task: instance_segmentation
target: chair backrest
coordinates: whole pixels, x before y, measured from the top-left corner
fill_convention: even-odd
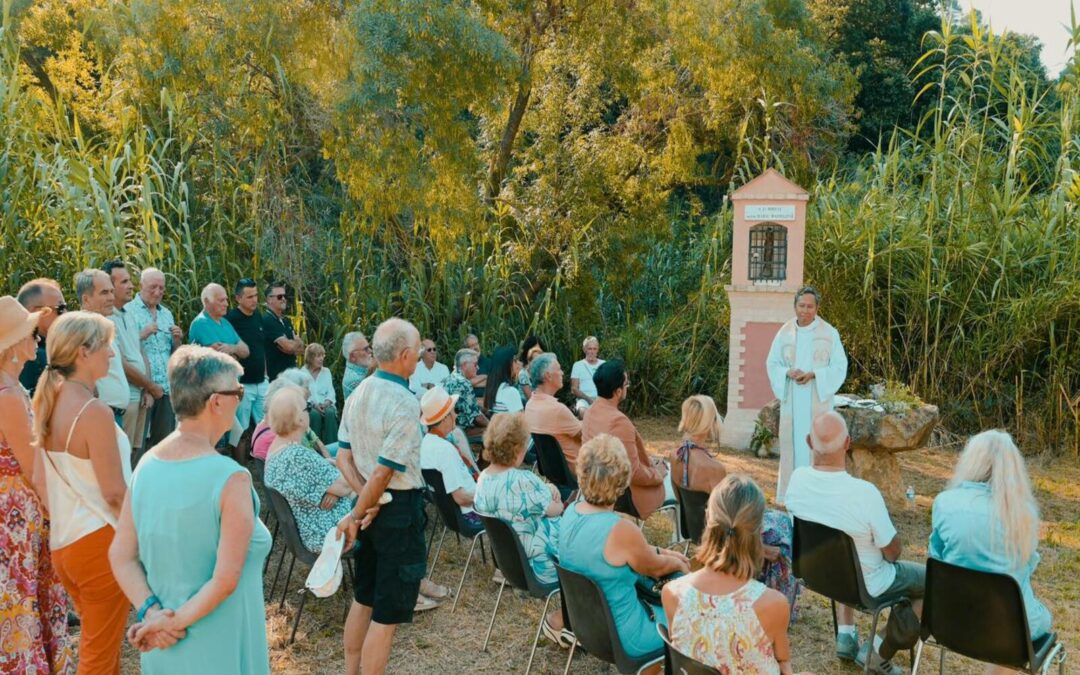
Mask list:
[[[932,637],[940,644],[949,650],[979,661],[1021,669],[1032,661],[1034,654],[1022,593],[1019,584],[1012,576],[969,569],[929,558],[927,562],[925,594],[921,621],[923,638]]]
[[[528,557],[517,534],[508,523],[499,518],[478,513],[482,521],[496,561],[496,565],[510,585],[538,597],[542,597],[556,585],[547,588],[539,582],[528,561]]]
[[[843,531],[821,524],[794,517],[793,564],[795,575],[810,589],[833,600],[852,607],[865,608],[872,606],[873,602],[865,588],[862,572],[853,540]]]
[[[532,433],[540,473],[558,487],[564,487],[572,489],[578,488],[576,476],[570,471],[561,447],[557,439],[553,436],[546,434]]]
[[[292,554],[306,564],[313,564],[318,555],[308,550],[302,541],[296,521],[286,498],[279,492],[269,487],[264,486],[270,502],[271,507],[280,525],[281,530],[284,534],[286,545]]]
[[[675,675],[716,675],[717,670],[707,666],[676,649],[671,643],[667,628],[662,624],[657,624],[657,630],[664,643],[670,665],[669,672]]]
[[[696,544],[700,544],[705,525],[705,513],[710,493],[696,491],[681,487],[673,479],[672,484],[677,500],[680,505],[680,525],[683,536]]]
[[[437,510],[444,525],[453,532],[463,534],[464,529],[460,521],[461,517],[460,507],[446,491],[441,472],[435,469],[422,469],[422,475],[425,482],[430,489]]]
[[[622,513],[640,520],[640,515],[635,506],[632,499],[631,489],[628,487],[617,499],[614,505],[614,511],[618,513]]]

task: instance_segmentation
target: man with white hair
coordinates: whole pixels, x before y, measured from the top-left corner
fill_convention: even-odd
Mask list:
[[[118,337],[114,336],[112,347],[114,353],[109,362],[109,369],[107,375],[97,381],[96,386],[98,398],[108,405],[112,411],[117,425],[123,428],[123,422],[130,396],[130,390],[123,366],[123,361],[118,341]],[[111,316],[114,310],[115,294],[113,284],[109,275],[98,269],[86,269],[76,275],[75,280],[76,292],[83,310],[99,314],[107,318]]]
[[[348,438],[351,452],[339,451],[339,465],[347,464],[346,479],[359,494],[355,508],[339,522],[338,531],[346,536],[346,551],[359,535],[360,545],[354,573],[354,599],[344,629],[346,674],[379,675],[385,671],[397,625],[411,622],[426,568],[425,523],[420,451],[423,433],[420,423],[420,403],[408,388],[408,379],[416,368],[420,347],[420,334],[412,324],[399,318],[384,321],[373,334],[372,349],[378,367],[372,376],[364,379],[350,397],[349,428],[365,430]],[[351,454],[351,467],[343,456]]]
[[[343,397],[347,399],[364,378],[368,376],[371,367],[372,349],[364,334],[358,330],[346,334],[342,341],[342,353],[346,360],[346,366],[342,381]],[[346,417],[343,409],[342,424]]]
[[[574,363],[571,373],[571,391],[575,397],[575,412],[581,417],[598,397],[597,388],[593,378],[598,368],[606,362],[598,357],[599,349],[599,342],[596,337],[590,335],[584,339],[582,346],[584,358]]]
[[[555,353],[541,353],[534,358],[529,367],[529,376],[534,388],[533,394],[526,405],[524,413],[531,432],[550,435],[558,441],[571,471],[575,470],[576,458],[582,443],[582,425],[579,419],[563,404],[554,397],[564,385],[564,375]]]
[[[421,358],[410,380],[410,388],[420,400],[427,391],[443,384],[450,375],[449,367],[437,361],[438,350],[434,342],[428,338],[421,342]]]
[[[224,287],[216,283],[210,283],[201,291],[201,298],[204,310],[191,321],[188,333],[191,343],[211,348],[231,356],[239,362],[250,356],[250,350],[240,337],[226,316],[228,309],[228,296]],[[239,447],[240,439],[245,429],[239,418],[228,436],[227,442],[234,457],[241,459]],[[241,412],[242,406],[238,406],[237,410]]]
[[[870,595],[878,599],[904,597],[911,599],[913,610],[919,614],[925,582],[925,565],[899,560],[902,544],[880,492],[872,483],[847,474],[845,459],[850,443],[846,422],[837,412],[827,411],[813,420],[807,441],[812,451],[812,466],[800,467],[793,472],[787,491],[786,508],[797,518],[825,525],[846,532],[854,542],[866,588]],[[852,608],[840,604],[836,652],[838,658],[855,661],[862,668],[870,651],[870,671],[890,675],[902,675],[902,670],[880,655],[883,640],[879,635],[867,640],[860,649]],[[895,649],[886,651],[891,656]]]
[[[161,303],[165,292],[165,274],[154,266],[143,269],[140,278],[140,291],[126,306],[131,321],[137,329],[142,348],[149,364],[151,381],[162,389],[162,396],[155,401],[149,413],[149,429],[146,447],[150,449],[172,432],[176,425],[171,403],[170,391],[167,373],[168,358],[181,344],[183,335],[170,310]]]
[[[442,386],[452,395],[459,395],[455,408],[459,425],[465,432],[470,441],[475,442],[481,437],[489,421],[478,403],[474,382],[478,372],[479,352],[468,348],[461,348],[455,356],[455,371],[448,376]]]

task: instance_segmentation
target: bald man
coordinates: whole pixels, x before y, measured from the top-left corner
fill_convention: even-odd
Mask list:
[[[846,470],[846,456],[850,443],[846,422],[838,413],[829,411],[814,418],[807,440],[812,452],[812,465],[798,468],[793,473],[787,490],[786,507],[797,518],[822,524],[843,531],[853,539],[867,590],[875,599],[910,598],[916,614],[920,611],[925,582],[925,565],[899,560],[902,544],[880,492],[873,483],[850,476]],[[838,658],[855,661],[862,668],[870,651],[870,639],[860,649],[852,608],[840,605],[836,653]],[[875,635],[869,671],[891,675],[902,675],[903,670],[881,656],[882,638]],[[884,651],[891,657],[895,649],[890,647]]]

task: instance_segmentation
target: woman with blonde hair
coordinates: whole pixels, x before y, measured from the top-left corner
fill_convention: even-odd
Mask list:
[[[18,380],[24,365],[36,358],[38,339],[36,332],[40,319],[50,311],[28,312],[13,296],[0,297],[0,514],[0,541],[4,541],[0,577],[10,582],[0,585],[0,663],[0,671],[24,673],[74,673],[75,664],[67,632],[67,596],[54,568],[49,548],[49,521],[41,498],[45,493],[44,487],[34,481],[41,478],[40,456],[32,443],[32,421],[29,398]]]
[[[792,675],[788,634],[789,607],[785,596],[754,579],[763,562],[762,533],[765,499],[759,487],[747,475],[731,474],[711,491],[706,514],[706,528],[696,557],[704,568],[665,585],[661,595],[672,644],[677,650],[721,672],[745,672]]]
[[[326,352],[322,345],[315,343],[310,343],[305,350],[305,368],[311,376],[313,381],[309,389],[308,408],[310,419],[310,427],[323,444],[330,444],[337,441],[338,425],[338,415],[336,407],[336,396],[331,371],[324,366]]]
[[[679,428],[683,435],[683,442],[670,458],[673,481],[682,489],[709,493],[724,480],[728,471],[711,450],[719,441],[722,420],[713,399],[706,395],[694,395],[684,400]],[[792,570],[791,551],[793,536],[792,522],[785,512],[766,508],[763,520],[763,551],[766,562],[756,578],[767,586],[780,592],[786,597],[795,618],[799,587]]]
[[[1040,560],[1037,549],[1040,517],[1023,458],[1011,436],[1003,431],[990,429],[970,438],[958,461],[949,487],[935,498],[932,510],[932,531],[927,555],[951,564],[989,572],[1010,574],[1020,582],[1028,623],[1034,641],[1051,631],[1051,613],[1035,596],[1031,584],[1031,577]],[[1008,673],[1012,670],[989,666],[987,673]]]
[[[33,404],[35,436],[44,451],[43,462],[51,522],[50,541],[54,565],[83,622],[79,644],[78,673],[120,673],[120,654],[129,607],[109,565],[107,553],[112,542],[131,474],[130,459],[131,447],[127,436],[116,423],[112,410],[95,396],[95,384],[109,373],[114,324],[99,314],[79,311],[62,315],[50,328],[46,344],[49,364],[36,389]]]
[[[666,621],[659,607],[647,606],[637,595],[636,582],[689,571],[689,561],[683,554],[649,545],[641,529],[614,512],[614,503],[630,484],[631,468],[625,447],[616,437],[606,434],[599,434],[583,445],[578,455],[575,467],[582,499],[570,506],[562,517],[559,532],[559,562],[566,569],[584,575],[597,583],[608,602],[621,643],[631,657],[642,656],[662,648],[662,643],[655,626]]]

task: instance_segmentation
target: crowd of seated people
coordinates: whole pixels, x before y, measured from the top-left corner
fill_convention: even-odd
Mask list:
[[[25,296],[32,313],[13,298],[0,298],[0,455],[13,479],[0,481],[0,490],[27,515],[3,524],[8,542],[40,538],[40,549],[13,546],[3,564],[31,573],[40,592],[29,605],[20,586],[0,589],[4,606],[19,607],[27,648],[18,653],[15,671],[72,672],[76,664],[116,673],[125,634],[148,672],[210,672],[224,663],[237,672],[270,672],[261,573],[271,543],[251,490],[259,485],[233,461],[237,427],[253,424],[251,455],[265,462],[261,480],[285,498],[305,547],[317,553],[328,532],[357,517],[353,509],[368,476],[354,476],[339,468],[364,429],[349,429],[351,394],[374,372],[387,358],[386,336],[378,354],[359,331],[345,335],[342,413],[322,345],[304,343],[285,325],[283,284],[268,285],[267,303],[279,327],[270,332],[252,280],[237,283],[231,327],[227,291],[215,283],[203,289],[204,310],[188,333],[206,347],[171,345],[182,333],[168,325],[147,375],[175,413],[177,428],[151,437],[152,420],[131,422],[145,453],[132,474],[129,437],[118,424],[128,412],[98,397],[116,373],[108,275],[86,272],[75,292],[88,311],[67,312],[57,285]],[[835,527],[852,537],[867,590],[875,599],[907,598],[918,616],[925,583],[925,565],[901,558],[903,544],[878,488],[845,472],[849,440],[843,418],[831,412],[814,419],[809,440],[814,463],[794,471],[787,493],[786,512],[768,508],[760,488],[744,474],[730,474],[716,451],[721,418],[711,397],[698,395],[684,401],[679,428],[684,438],[667,463],[650,455],[632,420],[618,408],[630,391],[632,375],[618,359],[600,360],[598,340],[589,338],[567,384],[559,360],[535,336],[482,358],[474,335],[456,356],[454,372],[438,363],[434,341],[417,341],[389,356],[425,364],[421,378],[401,377],[416,415],[418,466],[438,471],[466,522],[481,528],[479,513],[505,520],[518,536],[533,572],[542,583],[557,583],[555,563],[595,581],[615,617],[616,635],[629,655],[643,655],[663,647],[656,625],[666,624],[674,647],[720,672],[792,673],[789,633],[798,588],[791,574],[791,516]],[[1039,511],[1022,456],[1008,433],[991,431],[972,436],[957,462],[953,478],[933,502],[929,556],[957,565],[1015,576],[1021,586],[1028,625],[1035,640],[1051,632],[1052,617],[1031,583],[1039,558]],[[670,498],[669,482],[709,495],[695,572],[685,555],[649,544],[640,526],[614,511],[626,491],[643,519]],[[835,653],[879,673],[900,674],[889,629],[860,640],[852,608],[840,607]],[[533,433],[554,436],[581,488],[569,502],[524,461]],[[542,633],[564,648],[575,639],[564,610],[544,617]],[[414,611],[435,608],[450,591],[422,578]],[[664,587],[661,606],[641,600],[636,582],[682,574]],[[17,380],[31,361],[40,373],[32,405]],[[69,596],[82,621],[82,637],[71,641],[64,616]],[[64,315],[49,324],[42,353],[32,332],[52,312]],[[268,376],[270,349],[284,367],[304,353],[304,364]],[[476,461],[465,434],[483,435],[483,461]],[[33,451],[44,447],[48,468],[34,468]],[[30,507],[38,495],[49,500],[49,516]],[[358,653],[357,636],[345,635],[346,653]],[[371,611],[355,603],[346,626],[358,625],[353,613]],[[155,290],[148,309],[160,312],[160,293]],[[160,282],[156,271],[142,277],[144,284]],[[167,381],[158,362],[168,356]],[[187,533],[178,549],[177,527]]]

